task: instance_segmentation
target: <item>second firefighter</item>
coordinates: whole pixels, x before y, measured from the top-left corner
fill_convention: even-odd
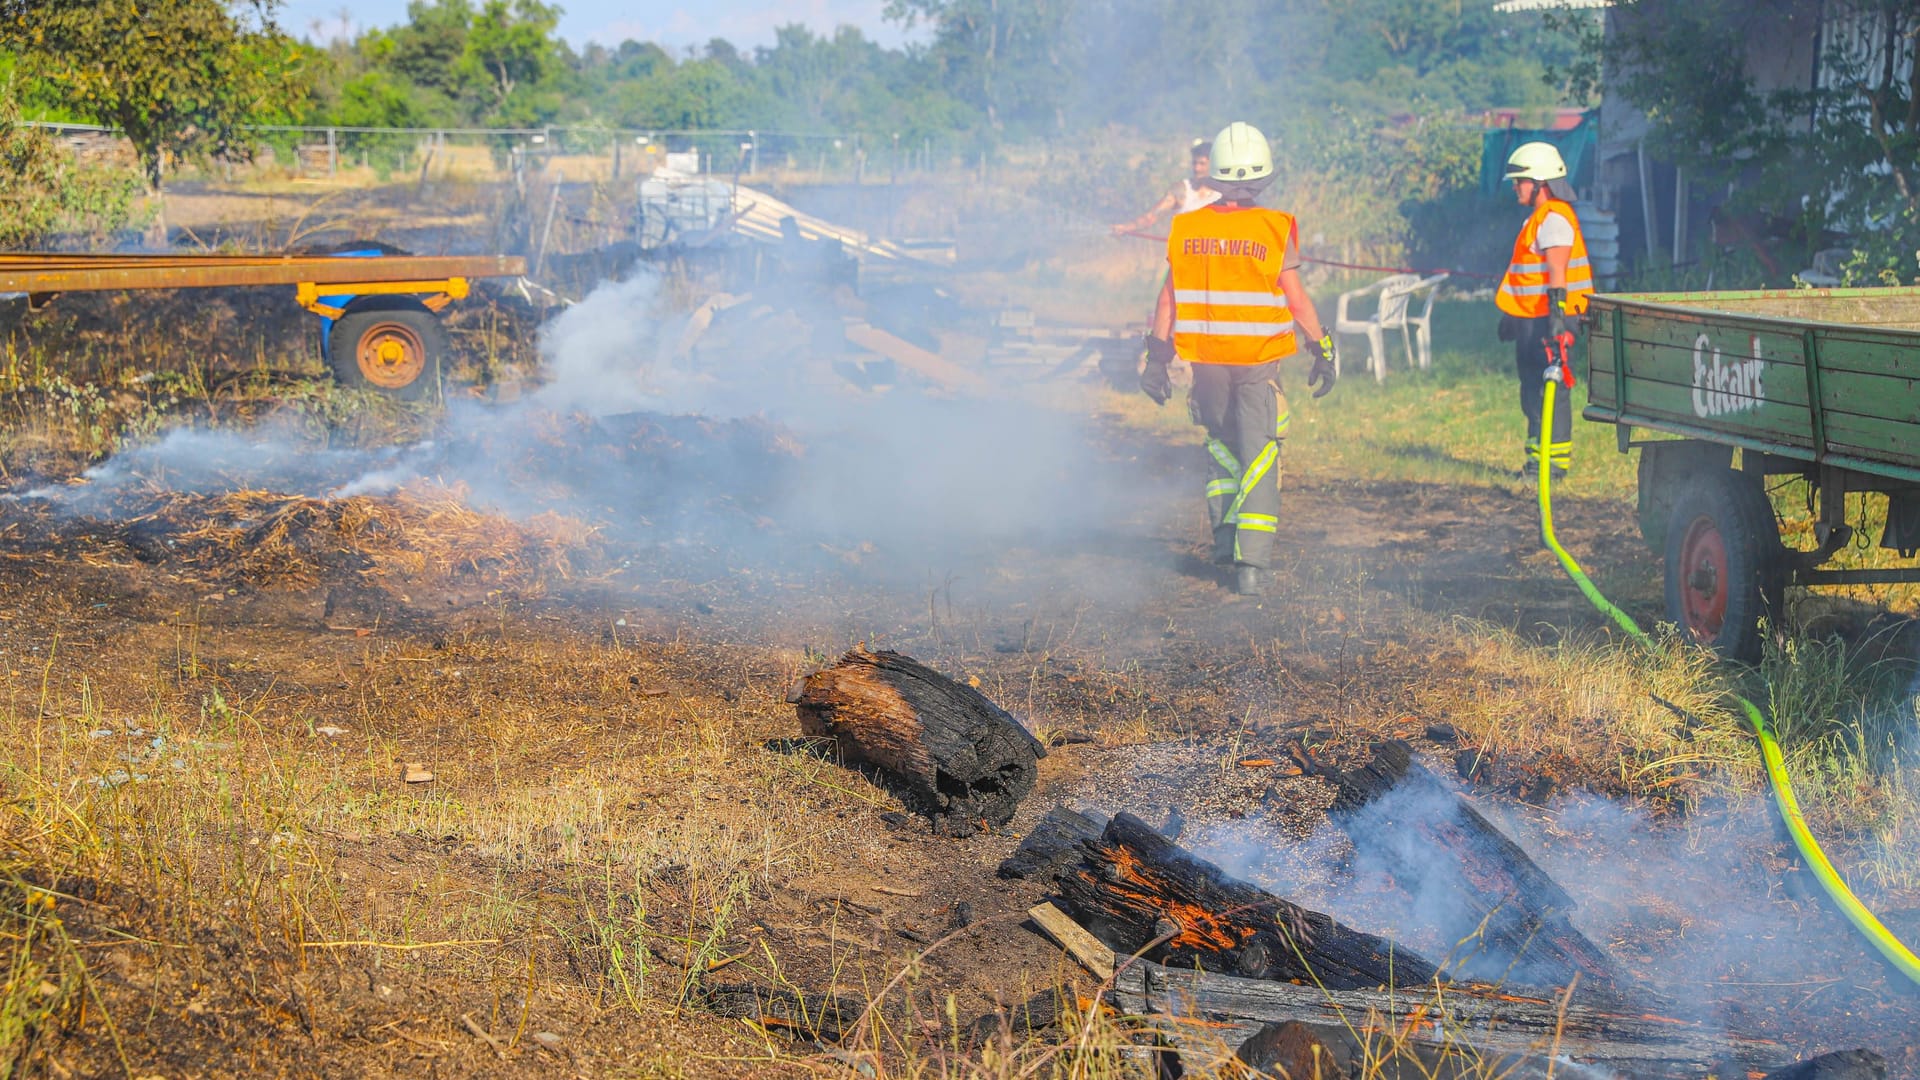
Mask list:
[[[1568,169],[1557,148],[1545,142],[1530,142],[1517,147],[1509,158],[1506,176],[1512,183],[1517,201],[1531,211],[1516,239],[1510,263],[1494,298],[1502,314],[1500,338],[1514,343],[1520,406],[1526,422],[1525,464],[1516,475],[1525,480],[1534,477],[1543,450],[1555,477],[1571,465],[1571,394],[1558,394],[1553,418],[1542,418],[1543,377],[1571,338],[1572,322],[1584,312],[1595,285],[1579,220],[1571,204],[1575,194],[1567,181]]]

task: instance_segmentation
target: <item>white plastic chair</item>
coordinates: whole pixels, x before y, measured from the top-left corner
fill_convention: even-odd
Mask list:
[[[1410,297],[1425,292],[1425,297],[1417,315],[1411,313],[1411,303],[1401,329],[1411,365],[1416,362],[1420,370],[1430,369],[1432,351],[1431,332],[1431,316],[1440,286],[1450,275],[1442,272],[1421,280],[1409,290]]]
[[[1378,380],[1384,380],[1385,366],[1384,333],[1388,326],[1383,317],[1389,314],[1389,296],[1392,290],[1403,290],[1408,286],[1419,281],[1418,275],[1396,274],[1376,281],[1362,288],[1343,293],[1338,298],[1334,331],[1334,335],[1363,336],[1368,340],[1369,350],[1367,370],[1374,372]],[[1373,314],[1365,319],[1354,319],[1349,316],[1350,305],[1353,300],[1379,291],[1381,297]],[[1400,303],[1402,319],[1404,315],[1405,302]]]
[[[1426,278],[1413,274],[1395,274],[1358,289],[1340,295],[1337,306],[1334,333],[1366,337],[1369,347],[1367,368],[1383,383],[1386,373],[1385,332],[1397,328],[1402,336],[1410,368],[1428,369],[1431,362],[1431,314],[1439,284],[1449,276],[1442,273]],[[1364,319],[1349,318],[1351,300],[1378,291],[1380,296],[1372,315]],[[1423,290],[1426,295],[1416,315],[1412,303]]]

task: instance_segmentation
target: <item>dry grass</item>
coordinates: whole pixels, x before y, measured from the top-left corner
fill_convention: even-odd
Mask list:
[[[142,996],[191,1010],[196,993],[255,1021],[217,942],[239,942],[245,959],[289,977],[315,967],[390,967],[395,977],[476,987],[496,1035],[516,1008],[512,1043],[526,1037],[525,1015],[558,999],[579,1010],[622,1008],[638,1019],[683,1006],[692,976],[740,936],[739,914],[782,882],[821,869],[823,854],[862,846],[821,803],[850,800],[812,781],[819,771],[757,747],[789,726],[763,694],[744,704],[697,692],[644,696],[678,674],[627,649],[467,642],[453,644],[424,668],[396,649],[368,649],[354,691],[324,702],[271,690],[241,701],[204,657],[105,684],[54,649],[44,669],[13,678],[14,704],[0,719],[6,793],[6,921],[13,971],[0,1015],[20,1036],[21,1059],[83,1061],[109,1048],[69,1038],[84,1030],[82,987],[114,1017]],[[401,783],[403,763],[424,760],[437,776],[426,786]],[[96,949],[110,949],[116,965],[84,977]],[[59,915],[84,928],[77,944],[62,936]]]
[[[573,578],[576,560],[594,557],[599,543],[593,525],[549,511],[518,520],[472,510],[462,489],[422,481],[405,486],[392,495],[322,499],[255,490],[202,494],[155,491],[131,495],[111,518],[124,529],[164,544],[173,558],[212,581],[283,590],[309,589],[349,565],[369,585],[398,591],[411,583],[452,579],[536,591],[550,578]]]

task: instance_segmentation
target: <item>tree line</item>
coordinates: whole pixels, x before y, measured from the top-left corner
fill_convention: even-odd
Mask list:
[[[641,40],[573,47],[556,33],[562,8],[545,0],[410,0],[403,20],[320,45],[301,40],[275,21],[277,0],[0,0],[0,49],[17,69],[11,92],[32,115],[116,124],[137,139],[146,128],[171,129],[140,150],[232,152],[234,127],[245,122],[380,127],[593,125],[647,129],[749,128],[816,133],[962,137],[984,144],[1059,137],[1104,125],[1184,133],[1200,115],[1302,115],[1331,108],[1361,115],[1468,111],[1495,106],[1552,106],[1560,96],[1547,75],[1576,43],[1535,18],[1497,16],[1489,0],[1232,0],[1177,5],[1162,0],[890,0],[886,17],[916,32],[917,44],[886,48],[851,26],[823,34],[800,25],[780,27],[772,44],[746,50],[718,37],[701,47],[675,50]]]
[[[1758,90],[1731,43],[1779,32],[1770,11],[1797,0],[1617,0],[1605,35],[1593,14],[1498,13],[1488,0],[887,0],[886,17],[911,32],[908,46],[883,46],[857,28],[780,27],[771,44],[746,49],[722,39],[679,50],[640,41],[572,46],[556,33],[562,8],[546,0],[410,0],[403,19],[322,44],[301,40],[278,22],[278,0],[0,0],[0,121],[19,115],[113,124],[134,142],[148,185],[158,185],[168,159],[247,154],[255,124],[383,127],[576,125],[659,130],[746,129],[933,141],[967,158],[1042,141],[1088,173],[1115,167],[1094,149],[1105,132],[1202,136],[1229,117],[1260,121],[1295,165],[1369,184],[1369,206],[1458,195],[1477,163],[1465,118],[1489,108],[1539,109],[1595,101],[1603,69],[1616,73],[1605,89],[1645,104],[1655,146],[1702,184],[1725,185],[1745,211],[1786,219],[1810,247],[1850,233],[1873,251],[1860,273],[1909,279],[1920,273],[1920,78],[1913,60],[1920,18],[1911,0],[1831,0],[1819,6],[1829,26],[1825,83],[1791,91]]]

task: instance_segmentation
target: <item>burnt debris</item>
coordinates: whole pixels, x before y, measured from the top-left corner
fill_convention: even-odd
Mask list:
[[[902,654],[856,647],[837,663],[806,677],[791,696],[804,734],[832,739],[846,759],[878,766],[912,806],[930,818],[937,833],[958,838],[1010,822],[1018,803],[1032,790],[1045,749],[1019,723],[974,688],[955,681]]]

